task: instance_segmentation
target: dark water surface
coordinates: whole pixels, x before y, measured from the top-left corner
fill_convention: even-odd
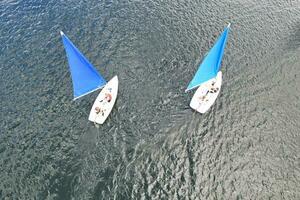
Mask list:
[[[300,199],[300,34],[300,1],[266,0],[229,0],[225,1],[169,0],[94,1],[72,0],[1,0],[0,5],[0,105],[1,109],[0,132],[0,199],[296,199]],[[64,31],[108,80],[117,74],[120,80],[119,93],[115,108],[106,123],[98,129],[86,119],[98,91],[75,102],[72,101],[72,88],[65,54],[59,34],[60,29]],[[193,93],[184,93],[185,88],[195,72],[198,64],[228,22],[233,23],[223,61],[223,85],[221,93],[211,111],[204,115],[193,112],[188,106]]]

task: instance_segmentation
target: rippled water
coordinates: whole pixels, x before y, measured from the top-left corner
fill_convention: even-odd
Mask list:
[[[185,1],[171,0],[131,1],[103,1],[1,0],[0,5],[0,70],[1,112],[0,129],[0,199],[300,199],[300,100],[300,71],[300,2],[272,0]],[[119,96],[114,109],[106,123],[98,129],[87,120],[89,111],[98,92],[72,102],[72,88],[65,54],[59,34],[60,29],[64,31],[108,80],[117,74],[120,80]],[[224,57],[222,70],[224,75],[221,94],[212,109],[204,116],[191,110],[188,105],[193,93],[184,93],[185,88],[195,72],[200,61],[229,21],[232,25]]]

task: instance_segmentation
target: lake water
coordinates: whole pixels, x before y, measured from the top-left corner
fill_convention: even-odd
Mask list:
[[[130,0],[126,1],[114,0],[89,1],[77,0],[1,0],[0,5],[0,105],[1,109],[0,132],[0,199],[175,199],[300,199],[300,31],[300,1],[267,0],[187,1],[173,0]],[[59,33],[60,29],[64,31],[107,80],[118,74],[120,80],[118,99],[112,112],[105,124],[97,128],[87,120],[90,109],[98,92],[72,102],[72,87],[66,57]],[[203,115],[193,112],[188,105],[194,92],[184,93],[185,88],[193,76],[202,58],[230,21],[232,25],[222,64],[223,82],[221,93],[211,110]]]

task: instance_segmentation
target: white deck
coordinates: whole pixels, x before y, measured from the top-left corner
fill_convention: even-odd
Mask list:
[[[204,83],[200,85],[193,97],[190,103],[190,107],[197,111],[197,112],[204,113],[208,111],[209,109],[214,103],[217,98],[219,93],[220,93],[222,81],[222,73],[223,72],[219,71],[216,77],[212,79],[211,79]]]
[[[103,124],[109,115],[115,103],[117,97],[118,89],[118,78],[119,77],[115,76],[107,83],[98,96],[95,101],[90,112],[89,119],[89,120],[98,124]]]

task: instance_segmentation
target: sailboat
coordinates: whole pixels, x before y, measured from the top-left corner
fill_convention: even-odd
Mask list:
[[[230,27],[229,23],[225,29],[209,52],[208,52],[193,78],[190,82],[186,90],[186,92],[193,89],[198,88],[195,93],[190,103],[190,107],[200,113],[206,113],[209,109],[214,103],[217,97],[220,92],[222,81],[222,72],[220,71],[222,58],[223,56]]]
[[[69,67],[71,74],[73,86],[73,90],[74,100],[78,99],[84,96],[97,90],[102,89],[95,101],[90,112],[88,119],[93,122],[99,124],[103,124],[109,115],[115,103],[117,97],[118,89],[118,77],[114,76],[108,83],[102,76],[88,60],[84,56],[76,47],[66,35],[62,31],[60,32],[62,39],[63,43],[67,56]]]

